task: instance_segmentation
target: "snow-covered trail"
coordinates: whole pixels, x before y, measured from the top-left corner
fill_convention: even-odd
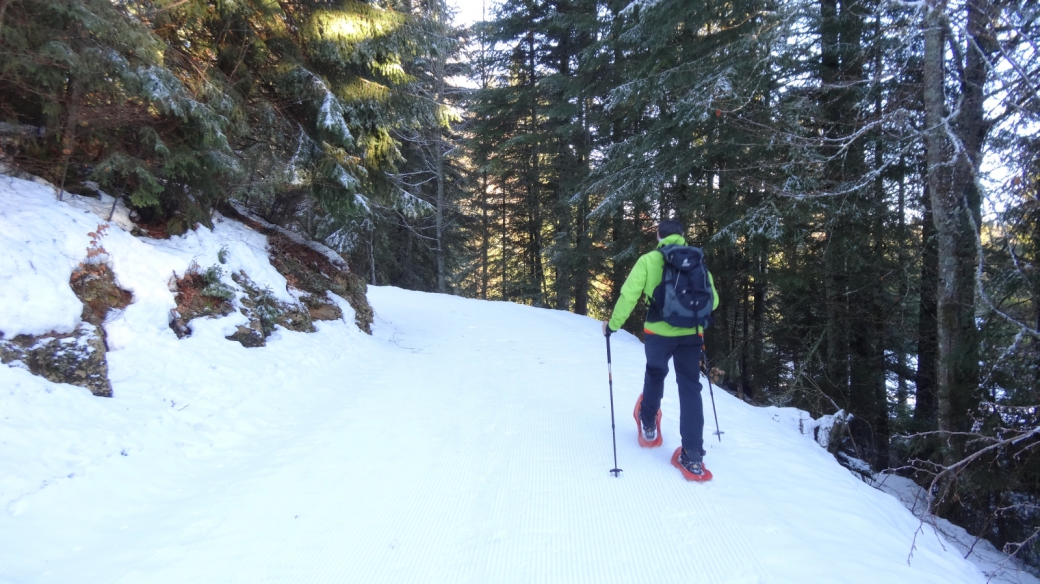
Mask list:
[[[707,464],[716,476],[710,484],[688,484],[668,460],[679,441],[677,399],[672,376],[666,382],[662,449],[639,449],[630,412],[641,389],[644,363],[641,343],[626,333],[612,337],[620,478],[613,477],[605,348],[598,321],[564,312],[374,287],[368,293],[377,314],[372,337],[359,332],[344,301],[345,321],[318,322],[314,335],[276,330],[265,347],[248,349],[226,339],[245,316],[193,320],[193,336],[179,341],[167,325],[174,302],[168,279],[193,264],[244,272],[285,301],[294,300],[285,280],[270,264],[264,236],[217,216],[213,230],[201,228],[168,240],[138,239],[116,225],[102,241],[120,286],[134,293],[134,303],[105,320],[113,399],[95,398],[82,388],[48,382],[14,363],[0,368],[0,583],[37,584],[340,582],[529,583],[702,583],[982,583],[986,577],[925,525],[908,564],[920,523],[894,498],[859,482],[799,428],[803,411],[749,406],[720,390],[715,393],[724,440],[707,440]],[[52,187],[0,175],[0,333],[10,336],[73,330],[82,307],[68,289],[70,273],[83,258],[99,221],[94,204],[68,194],[67,203],[55,202]]]
[[[688,484],[667,461],[679,441],[674,380],[666,381],[663,449],[642,450],[636,444],[631,408],[642,386],[642,345],[627,333],[613,337],[618,459],[624,475],[614,479],[604,345],[596,321],[569,313],[373,287],[369,295],[377,314],[373,338],[329,334],[322,342],[345,342],[345,352],[328,362],[315,360],[295,375],[269,345],[265,350],[293,400],[278,404],[282,419],[219,453],[200,456],[145,475],[115,463],[74,485],[46,490],[0,530],[1,561],[17,560],[17,570],[0,570],[11,582],[452,582],[974,582],[986,581],[979,571],[925,529],[909,566],[907,560],[918,523],[896,500],[857,481],[809,438],[798,434],[793,410],[755,409],[718,390],[715,394],[724,440],[709,440],[707,462],[717,477],[711,484]],[[319,336],[284,332],[276,343],[314,343]],[[115,489],[113,505],[91,509],[107,490]],[[3,538],[11,525],[23,533]]]
[[[754,582],[770,580],[740,527],[706,497],[691,497],[691,488],[668,463],[663,449],[646,458],[645,471],[634,466],[619,480],[605,472],[612,466],[605,362],[593,360],[601,341],[591,320],[557,312],[375,288],[371,294],[378,315],[374,339],[388,351],[379,370],[359,384],[348,408],[338,404],[320,427],[302,427],[297,439],[271,456],[267,468],[247,477],[227,496],[211,498],[193,512],[199,519],[173,528],[189,535],[158,547],[148,564],[119,582],[627,582],[643,577],[660,582],[676,582],[695,569],[711,582]],[[630,398],[619,398],[620,453],[651,454],[627,447],[634,437]],[[620,343],[631,348],[639,343],[630,338]]]

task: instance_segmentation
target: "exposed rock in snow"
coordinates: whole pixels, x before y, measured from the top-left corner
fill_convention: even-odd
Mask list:
[[[21,367],[54,383],[64,383],[85,387],[97,396],[112,397],[112,387],[108,377],[108,366],[105,358],[106,350],[102,330],[98,326],[83,321],[72,333],[55,333],[39,336],[19,335],[10,340],[0,339],[0,363]]]

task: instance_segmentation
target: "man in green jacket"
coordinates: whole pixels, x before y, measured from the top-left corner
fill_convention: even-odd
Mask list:
[[[674,359],[680,406],[680,429],[682,448],[677,461],[687,478],[693,480],[704,480],[711,477],[703,464],[703,429],[704,421],[699,366],[703,345],[703,327],[685,328],[674,327],[663,320],[659,308],[652,303],[653,293],[663,279],[664,255],[656,250],[666,245],[685,245],[682,225],[676,220],[664,220],[658,227],[658,248],[640,257],[622,287],[621,294],[610,319],[603,326],[604,335],[608,335],[620,329],[640,300],[644,301],[649,307],[644,329],[645,352],[647,361],[643,392],[636,404],[635,416],[638,422],[640,446],[656,447],[661,445],[660,424],[660,406],[669,359]],[[719,300],[710,271],[708,275],[714,298],[712,309],[717,308]]]

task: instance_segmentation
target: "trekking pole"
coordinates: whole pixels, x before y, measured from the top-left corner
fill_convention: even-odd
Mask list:
[[[706,355],[702,352],[701,367],[701,371],[704,373],[709,385],[709,389],[717,430],[714,434],[718,437],[719,442],[721,443],[721,435],[723,432],[719,428],[718,418],[713,395],[712,385],[709,372],[707,369]]]
[[[610,335],[605,335],[606,341],[608,372],[608,377],[610,392],[611,419],[612,439],[614,459],[614,468],[608,471],[618,478],[623,469],[617,468],[616,441],[615,422],[613,398],[612,383],[611,357],[610,342]]]

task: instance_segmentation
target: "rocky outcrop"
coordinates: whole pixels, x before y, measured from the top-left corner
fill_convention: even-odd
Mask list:
[[[132,296],[130,292],[121,289],[116,285],[114,276],[110,268],[106,264],[100,263],[82,265],[74,271],[70,279],[70,285],[76,295],[84,305],[82,319],[87,322],[98,327],[103,323],[109,311],[113,309],[123,309],[132,302]]]
[[[371,334],[373,312],[367,300],[367,285],[364,279],[353,273],[341,256],[332,250],[318,243],[306,240],[300,235],[246,214],[245,210],[228,207],[221,211],[267,236],[272,265],[285,277],[290,288],[298,292],[302,302],[307,306],[313,320],[330,320],[342,318],[342,311],[329,300],[326,293],[330,292],[346,300],[355,311],[355,324],[365,332]]]
[[[108,376],[105,335],[102,324],[110,310],[125,308],[132,300],[132,294],[117,287],[112,271],[103,263],[85,263],[74,271],[70,279],[70,285],[83,304],[82,321],[72,333],[50,333],[39,336],[20,335],[10,339],[0,338],[0,360],[5,364],[22,367],[53,382],[70,384],[88,388],[95,396],[112,397],[112,388]]]
[[[70,334],[50,334],[37,337],[21,335],[9,340],[0,339],[0,361],[10,366],[20,366],[55,383],[66,383],[87,388],[96,396],[112,397],[112,388],[109,380],[103,329],[84,321]]]
[[[276,326],[299,332],[314,332],[313,320],[329,320],[342,318],[342,311],[327,299],[323,298],[319,301],[312,295],[301,293],[301,303],[279,301],[269,288],[259,286],[243,270],[230,275],[231,280],[237,285],[237,289],[223,282],[224,271],[218,264],[203,271],[194,264],[183,277],[177,278],[170,283],[176,292],[175,299],[177,306],[171,311],[170,326],[181,339],[191,335],[191,321],[196,318],[226,316],[235,310],[235,305],[248,320],[248,324],[238,326],[236,332],[226,338],[240,343],[247,348],[266,346],[266,340],[274,331]]]
[[[244,296],[239,300],[242,306],[239,311],[249,319],[248,326],[238,326],[238,330],[226,338],[239,342],[246,347],[254,347],[265,346],[267,337],[275,330],[276,324],[297,332],[314,332],[312,317],[306,306],[279,301],[268,289],[259,287],[243,272],[232,274],[232,279],[244,290]]]
[[[246,273],[240,271],[230,275],[238,289],[221,282],[224,272],[217,264],[203,271],[197,265],[191,267],[185,275],[170,282],[178,306],[170,314],[170,326],[181,339],[191,334],[190,321],[195,318],[224,316],[231,313],[236,307],[248,320],[247,324],[238,326],[234,333],[225,337],[248,347],[265,346],[266,340],[278,325],[297,332],[315,332],[313,321],[343,319],[343,310],[328,296],[330,292],[346,300],[354,310],[355,325],[370,335],[373,313],[366,296],[367,290],[365,281],[352,273],[343,258],[330,249],[277,226],[265,222],[231,206],[220,209],[224,214],[266,236],[271,265],[286,279],[287,288],[299,302],[282,302],[268,289],[255,284]]]

